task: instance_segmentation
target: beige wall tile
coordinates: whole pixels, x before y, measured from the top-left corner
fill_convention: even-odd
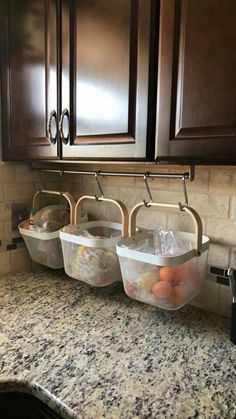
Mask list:
[[[230,218],[234,219],[235,221],[236,219],[236,196],[234,196],[232,198],[231,196],[230,209]],[[235,190],[235,195],[236,195],[236,191]]]
[[[218,307],[218,303],[219,285],[209,281],[205,281],[204,287],[200,295],[198,296],[189,303],[192,305],[198,307],[203,307],[207,310],[214,312],[217,312]]]
[[[194,225],[191,217],[187,214],[183,212],[178,212],[177,214],[175,213],[169,213],[168,216],[167,227],[169,230],[173,230],[189,232],[193,233],[194,231]],[[206,223],[205,219],[201,218],[202,220],[203,228],[203,232],[207,231],[206,230]]]
[[[231,305],[231,299],[229,287],[219,284],[214,283],[209,281],[205,281],[205,284],[202,293],[193,300],[192,300],[190,304],[197,307],[203,307],[207,310],[218,313],[225,316],[230,317]]]
[[[35,191],[39,189],[55,190],[60,191],[64,191],[64,187],[62,186],[61,182],[51,182],[49,176],[46,183],[40,182],[35,183]]]
[[[64,174],[64,178],[66,183],[67,184],[69,185],[74,184],[78,185],[83,184],[85,177],[85,176],[77,174]]]
[[[79,185],[71,184],[70,187],[70,191],[69,191],[76,201],[83,195],[91,195],[91,192],[86,189],[82,189],[84,188]]]
[[[236,193],[236,178],[235,173],[234,175],[235,170],[231,168],[223,169],[219,167],[219,168],[210,171],[210,180],[209,187],[210,193],[226,194],[231,195]]]
[[[95,219],[102,220],[106,219],[106,206],[104,205],[100,202],[96,203],[92,201],[86,201],[83,203],[83,207],[88,213],[88,215],[90,219]]]
[[[5,251],[7,252],[0,252],[0,275],[6,274],[10,272],[11,268],[10,253],[12,252],[8,251]]]
[[[236,247],[232,247],[231,252],[230,258],[230,262],[229,266],[235,268],[236,268]]]
[[[5,237],[5,223],[1,221],[0,224],[0,240],[3,240]]]
[[[163,228],[165,229],[166,228],[167,220],[167,214],[166,214],[162,212],[154,211],[148,208],[141,208],[138,214],[136,225],[139,227],[151,229]]]
[[[2,163],[4,162],[0,163],[0,183],[10,182],[14,182],[15,180],[15,168],[13,165],[4,163]]]
[[[2,184],[0,184],[0,201],[3,201],[4,200],[4,196],[3,189],[4,191],[3,187],[4,188]]]
[[[9,203],[0,203],[0,220],[3,221],[7,221],[11,219],[11,207]]]
[[[141,201],[143,201],[144,198],[147,198],[147,194],[144,194],[144,191],[141,189],[136,189],[129,187],[123,187],[123,186],[119,188],[119,199],[128,207],[132,207],[137,203]]]
[[[113,205],[106,205],[105,208],[105,219],[110,221],[115,222],[121,223],[121,214],[118,208],[119,207],[117,207]]]
[[[28,252],[26,248],[18,248],[20,249],[16,249],[8,253],[11,253],[11,271],[14,272],[19,272],[25,269],[27,269],[31,267],[32,263]]]
[[[220,245],[210,244],[210,246],[208,256],[208,264],[211,265],[219,266],[224,267],[228,267],[229,261],[229,257],[230,251],[229,247]]]
[[[18,229],[13,231],[12,230],[12,225],[11,221],[6,221],[4,224],[4,233],[6,234],[4,234],[7,239],[10,239],[14,237],[19,237],[20,235],[20,234]]]
[[[203,168],[201,167],[196,167],[195,172],[195,177],[194,181],[192,181],[186,180],[186,185],[188,193],[189,192],[207,192],[209,188],[209,179],[210,175],[207,166]],[[183,182],[180,180],[169,180],[169,189],[174,190],[182,190],[183,188]],[[183,169],[181,170],[176,170],[172,169],[171,168],[170,173],[175,173],[181,172],[182,174]],[[190,171],[188,167],[186,171]]]
[[[219,284],[218,298],[218,302],[217,313],[219,313],[228,317],[232,316],[231,315],[232,293],[231,295],[231,292],[230,287]]]
[[[149,178],[151,179],[147,179],[148,183],[152,192],[153,189],[157,190],[164,189],[164,190],[168,189],[169,184],[169,180],[164,178]],[[146,189],[145,183],[143,178],[135,178],[135,187],[142,188]],[[169,168],[156,167],[155,169],[153,168],[150,169],[150,171],[158,173],[169,173]],[[144,168],[143,172],[148,172],[148,170]],[[142,170],[140,170],[141,171],[142,173]]]
[[[204,194],[191,194],[193,193],[189,194],[189,200],[190,206],[191,206],[202,216],[214,216],[218,217],[227,218],[229,214],[230,202],[229,196],[210,195]]]
[[[27,165],[16,165],[15,169],[16,177],[17,182],[40,182],[41,180],[40,174],[38,170],[33,170]]]
[[[153,190],[153,200],[156,202],[175,204],[177,204],[180,202],[184,203],[184,197],[182,193],[174,191],[175,192],[173,192],[169,190],[161,190],[159,191]],[[168,209],[163,209],[164,212],[168,212]]]
[[[16,201],[31,200],[35,192],[35,184],[33,183],[28,183],[24,182],[26,183],[10,183],[4,184],[4,199],[7,201],[15,202]]]
[[[97,183],[94,175],[86,175],[88,176],[83,176],[82,181],[83,179],[82,185],[83,183],[84,187],[89,187],[91,184],[94,189],[98,188],[97,187]],[[99,177],[99,182],[103,185],[107,182],[107,178],[102,176]]]
[[[112,187],[113,185],[114,187],[121,186],[127,186],[131,187],[132,185],[134,188],[135,182],[135,178],[133,177],[114,177],[110,176],[112,177],[105,177],[105,184]],[[127,171],[129,170],[124,170]]]
[[[42,181],[47,184],[47,182],[58,183],[63,183],[61,177],[59,173],[40,172],[39,172],[38,171],[39,175],[39,180]],[[69,175],[62,175],[65,176],[65,181],[67,181],[67,176],[71,176]],[[34,175],[37,177],[37,174]]]
[[[224,244],[229,246],[231,245],[235,246],[236,244],[236,221],[219,219],[217,218],[210,218],[207,223],[207,235],[218,244]]]
[[[116,187],[108,185],[109,186],[105,185],[102,189],[105,197],[107,197],[113,199],[119,199],[120,191],[120,189],[117,185]],[[98,189],[97,193],[100,194],[99,190]]]

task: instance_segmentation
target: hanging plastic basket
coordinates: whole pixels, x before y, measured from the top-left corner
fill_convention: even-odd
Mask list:
[[[125,291],[127,295],[134,299],[168,310],[176,310],[183,306],[200,293],[203,285],[206,273],[206,262],[209,245],[209,241],[208,237],[202,235],[202,224],[199,216],[194,209],[188,206],[156,203],[149,203],[148,206],[180,209],[191,216],[195,227],[195,234],[175,231],[174,233],[175,237],[184,244],[185,251],[181,254],[174,256],[163,256],[155,254],[155,247],[153,241],[153,232],[149,231],[139,232],[135,234],[136,228],[136,219],[139,209],[146,204],[143,201],[134,207],[131,211],[129,219],[129,238],[120,241],[117,245],[117,252],[119,259]],[[145,242],[148,250],[152,248],[152,252],[143,250]]]
[[[63,253],[65,270],[68,276],[86,283],[93,286],[105,286],[114,282],[121,280],[121,275],[118,258],[116,252],[116,244],[122,238],[127,236],[128,232],[128,212],[124,204],[120,201],[103,197],[99,198],[92,196],[83,196],[78,201],[75,208],[75,222],[76,226],[68,226],[60,231],[60,236]],[[122,224],[108,221],[92,221],[85,223],[79,224],[80,218],[81,204],[86,200],[95,200],[114,204],[119,208],[122,219]]]
[[[32,260],[38,263],[54,269],[59,269],[64,266],[63,262],[63,258],[60,239],[59,234],[60,230],[52,232],[38,232],[24,227],[29,224],[29,220],[25,220],[20,223],[18,228],[23,238],[28,250]],[[38,199],[41,194],[46,194],[62,196],[66,199],[69,204],[70,212],[70,222],[73,223],[74,221],[74,213],[75,203],[74,199],[70,194],[66,192],[62,192],[46,190],[40,190],[35,193],[33,200],[33,208],[38,209]]]

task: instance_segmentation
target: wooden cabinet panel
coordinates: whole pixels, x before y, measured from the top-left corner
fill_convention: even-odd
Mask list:
[[[128,108],[129,74],[131,18],[131,2],[126,0],[120,0],[118,9],[117,2],[104,0],[80,0],[75,3],[75,37],[77,41],[74,48],[75,78],[74,82],[75,92],[75,126],[77,136],[91,136],[111,134],[120,134],[128,132]]]
[[[47,133],[47,122],[51,111],[58,112],[57,89],[58,62],[57,57],[57,4],[56,0],[43,1],[39,0],[8,0],[1,3],[1,78],[2,114],[3,158],[9,160],[18,160],[40,158],[56,158],[58,154],[58,144],[51,145]],[[54,138],[56,129],[55,118],[52,117],[52,135]]]
[[[236,2],[232,0],[161,0],[160,23],[159,73],[158,82],[157,113],[156,152],[158,160],[163,158],[201,162],[209,162],[236,163],[236,56],[234,52],[236,48]]]
[[[63,158],[94,159],[120,158],[125,159],[138,159],[153,158],[153,143],[155,123],[155,88],[156,44],[155,40],[157,33],[157,2],[148,0],[76,0],[69,1],[62,0],[62,108],[68,108],[70,117],[70,136],[68,144],[63,145]]]

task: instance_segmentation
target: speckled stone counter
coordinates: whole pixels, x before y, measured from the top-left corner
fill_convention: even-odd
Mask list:
[[[54,404],[64,417],[121,419],[146,418],[220,418],[233,419],[236,415],[236,347],[229,340],[229,320],[188,306],[176,312],[167,312],[133,301],[124,295],[121,284],[115,284],[103,289],[94,289],[68,278],[63,273],[45,271],[36,273],[31,272],[0,278],[0,377],[3,381],[12,377],[11,386],[16,380],[36,393],[42,393],[45,400]]]

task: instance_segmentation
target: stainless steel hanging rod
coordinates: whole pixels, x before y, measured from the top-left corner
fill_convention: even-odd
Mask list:
[[[190,172],[180,173],[153,173],[148,171],[146,172],[120,172],[106,171],[102,171],[98,170],[98,171],[74,170],[70,170],[48,169],[40,169],[40,171],[45,172],[54,173],[69,174],[92,175],[107,176],[130,177],[142,177],[142,179],[145,175],[151,178],[161,178],[178,179],[182,180],[184,179],[188,179],[192,181],[194,178],[194,172],[192,169]]]

